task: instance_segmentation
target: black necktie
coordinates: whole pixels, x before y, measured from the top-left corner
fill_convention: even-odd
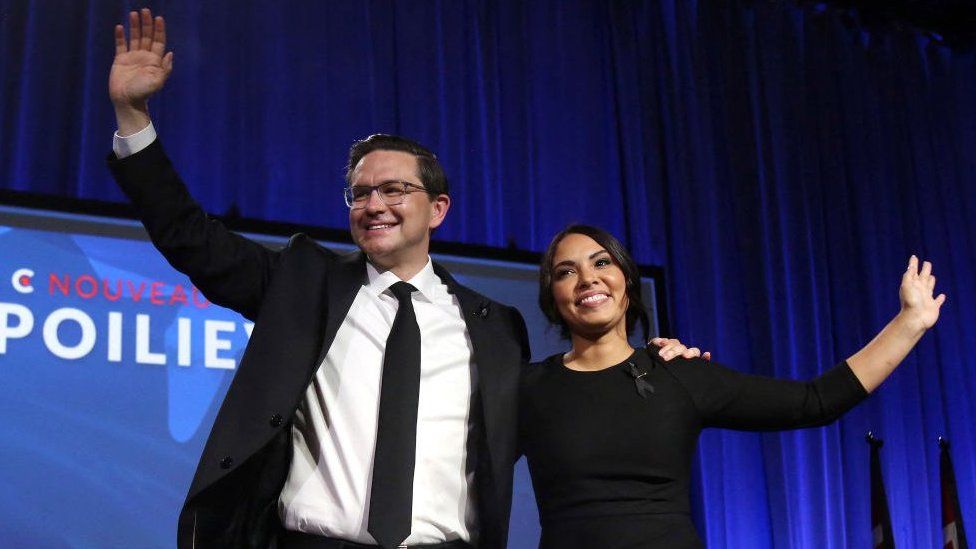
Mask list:
[[[368,522],[368,531],[383,548],[395,548],[409,536],[411,527],[417,416],[420,376],[420,334],[411,299],[411,293],[417,289],[403,281],[391,285],[390,290],[399,301],[398,309],[389,335],[386,342],[381,383],[376,446],[375,450]]]

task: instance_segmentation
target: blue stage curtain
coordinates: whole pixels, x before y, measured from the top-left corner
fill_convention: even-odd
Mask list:
[[[938,326],[879,391],[835,426],[783,434],[705,433],[695,467],[694,509],[701,533],[711,547],[867,547],[870,543],[868,448],[863,434],[871,428],[886,440],[882,455],[896,542],[905,547],[940,546],[937,435],[952,440],[960,500],[966,519],[976,520],[976,379],[968,350],[976,349],[976,54],[954,52],[909,31],[865,33],[841,14],[786,2],[514,0],[211,2],[149,2],[167,18],[176,71],[151,108],[160,136],[194,192],[210,212],[331,227],[345,227],[347,211],[340,196],[346,150],[353,140],[378,131],[408,134],[436,150],[450,174],[454,204],[438,239],[541,251],[555,231],[573,220],[601,225],[624,239],[640,262],[666,265],[673,332],[742,371],[807,379],[854,352],[896,313],[898,281],[911,252],[932,260],[948,300]],[[112,55],[112,28],[134,4],[107,1],[0,0],[0,188],[122,202],[103,165],[115,125],[105,86]]]

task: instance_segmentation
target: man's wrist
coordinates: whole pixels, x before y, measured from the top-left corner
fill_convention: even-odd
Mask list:
[[[118,127],[118,134],[122,137],[128,137],[139,132],[148,126],[151,122],[147,105],[136,106],[128,105],[121,105],[115,104],[115,110]]]

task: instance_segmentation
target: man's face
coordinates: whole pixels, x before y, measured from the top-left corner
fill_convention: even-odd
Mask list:
[[[355,242],[368,256],[374,265],[385,270],[419,269],[426,263],[429,249],[430,230],[441,225],[450,203],[448,195],[439,195],[432,200],[429,194],[417,190],[404,196],[403,203],[391,206],[384,203],[377,192],[371,193],[364,208],[350,209],[350,231]],[[412,154],[398,151],[377,150],[365,155],[353,169],[350,179],[350,185],[374,187],[389,181],[401,181],[424,187],[417,174],[417,160]]]

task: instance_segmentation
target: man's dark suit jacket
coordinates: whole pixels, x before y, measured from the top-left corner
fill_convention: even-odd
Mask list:
[[[313,375],[328,350],[365,277],[365,259],[360,251],[342,256],[321,247],[305,235],[294,235],[283,249],[273,251],[232,232],[208,216],[190,196],[157,139],[150,147],[122,160],[109,157],[110,170],[135,207],[155,245],[176,269],[186,274],[211,302],[237,311],[255,323],[250,340],[214,424],[179,517],[178,547],[273,547],[279,524],[276,504],[289,467],[292,449],[289,425]],[[513,464],[517,456],[516,427],[519,371],[529,357],[525,323],[516,309],[498,304],[455,282],[443,268],[435,264],[435,272],[458,299],[473,347],[478,391],[473,395],[471,415],[475,424],[468,442],[469,456],[474,456],[480,547],[505,547],[511,503]]]

